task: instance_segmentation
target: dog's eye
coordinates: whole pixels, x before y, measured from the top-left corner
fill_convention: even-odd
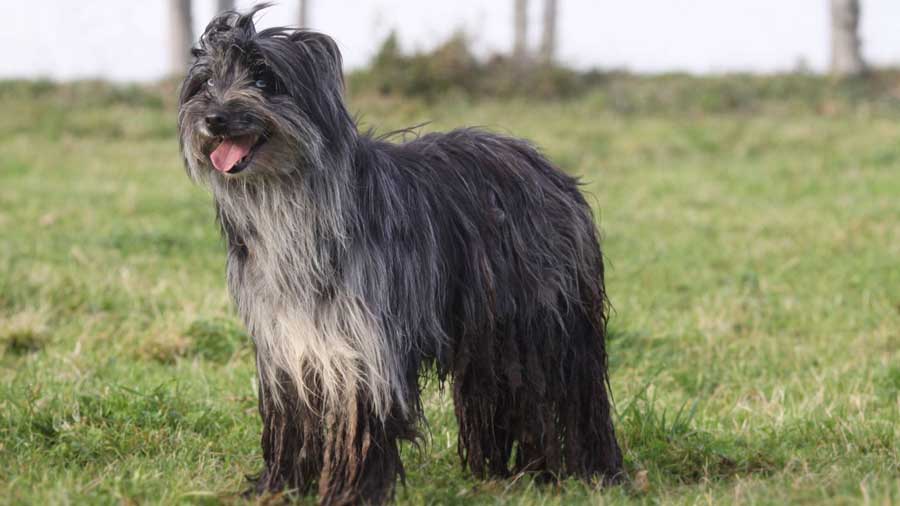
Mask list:
[[[214,87],[215,84],[213,79],[209,79],[206,84],[207,84],[208,87]]]
[[[255,81],[254,85],[258,88],[263,89],[268,87],[268,83],[266,80],[260,79]]]

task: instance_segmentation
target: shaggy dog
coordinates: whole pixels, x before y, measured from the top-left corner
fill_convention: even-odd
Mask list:
[[[360,132],[344,104],[341,56],[333,40],[319,33],[278,28],[256,31],[253,18],[258,8],[245,15],[230,11],[213,19],[194,50],[195,59],[181,88],[179,122],[181,148],[189,176],[211,188],[227,250],[227,286],[255,344],[265,467],[255,486],[259,494],[289,488],[305,493],[316,487],[322,504],[380,504],[391,500],[396,481],[404,475],[398,443],[417,439],[423,415],[419,384],[429,369],[450,382],[459,426],[458,451],[464,465],[477,476],[503,477],[531,471],[543,477],[616,480],[622,472],[622,459],[611,422],[605,347],[606,301],[602,258],[591,210],[579,191],[577,181],[561,172],[525,141],[471,129],[425,135],[401,145]]]

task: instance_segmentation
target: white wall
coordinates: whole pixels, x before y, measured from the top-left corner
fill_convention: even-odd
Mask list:
[[[684,71],[700,73],[731,71],[767,72],[790,69],[802,58],[816,70],[824,70],[828,60],[828,0],[560,0],[560,59],[578,67],[626,68],[641,72]],[[7,19],[0,34],[0,77],[50,77],[56,79],[99,77],[121,80],[150,80],[162,77],[167,67],[166,0],[0,0],[0,10]],[[349,67],[365,64],[389,30],[396,27],[406,48],[427,48],[447,38],[454,30],[463,29],[472,34],[480,54],[508,50],[511,39],[511,0],[312,0],[312,26],[337,38]],[[882,65],[900,65],[900,0],[863,0],[863,24],[864,52],[871,62]],[[264,14],[261,25],[293,24],[296,8],[290,0],[284,0]],[[212,0],[195,0],[194,15],[198,33],[212,15]],[[531,34],[535,40],[539,33],[540,0],[532,0]],[[255,2],[238,0],[238,6],[249,6]]]

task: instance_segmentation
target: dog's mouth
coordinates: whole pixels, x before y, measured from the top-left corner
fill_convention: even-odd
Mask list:
[[[263,136],[251,135],[245,135],[233,137],[222,137],[217,147],[210,153],[209,158],[216,170],[222,173],[232,174],[236,174],[242,171],[249,165],[265,139]]]

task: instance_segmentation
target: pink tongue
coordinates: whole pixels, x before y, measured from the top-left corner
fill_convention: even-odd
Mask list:
[[[253,144],[253,139],[250,137],[239,137],[241,138],[226,139],[210,154],[210,158],[215,168],[219,171],[224,173],[229,171],[244,157],[248,154]]]

